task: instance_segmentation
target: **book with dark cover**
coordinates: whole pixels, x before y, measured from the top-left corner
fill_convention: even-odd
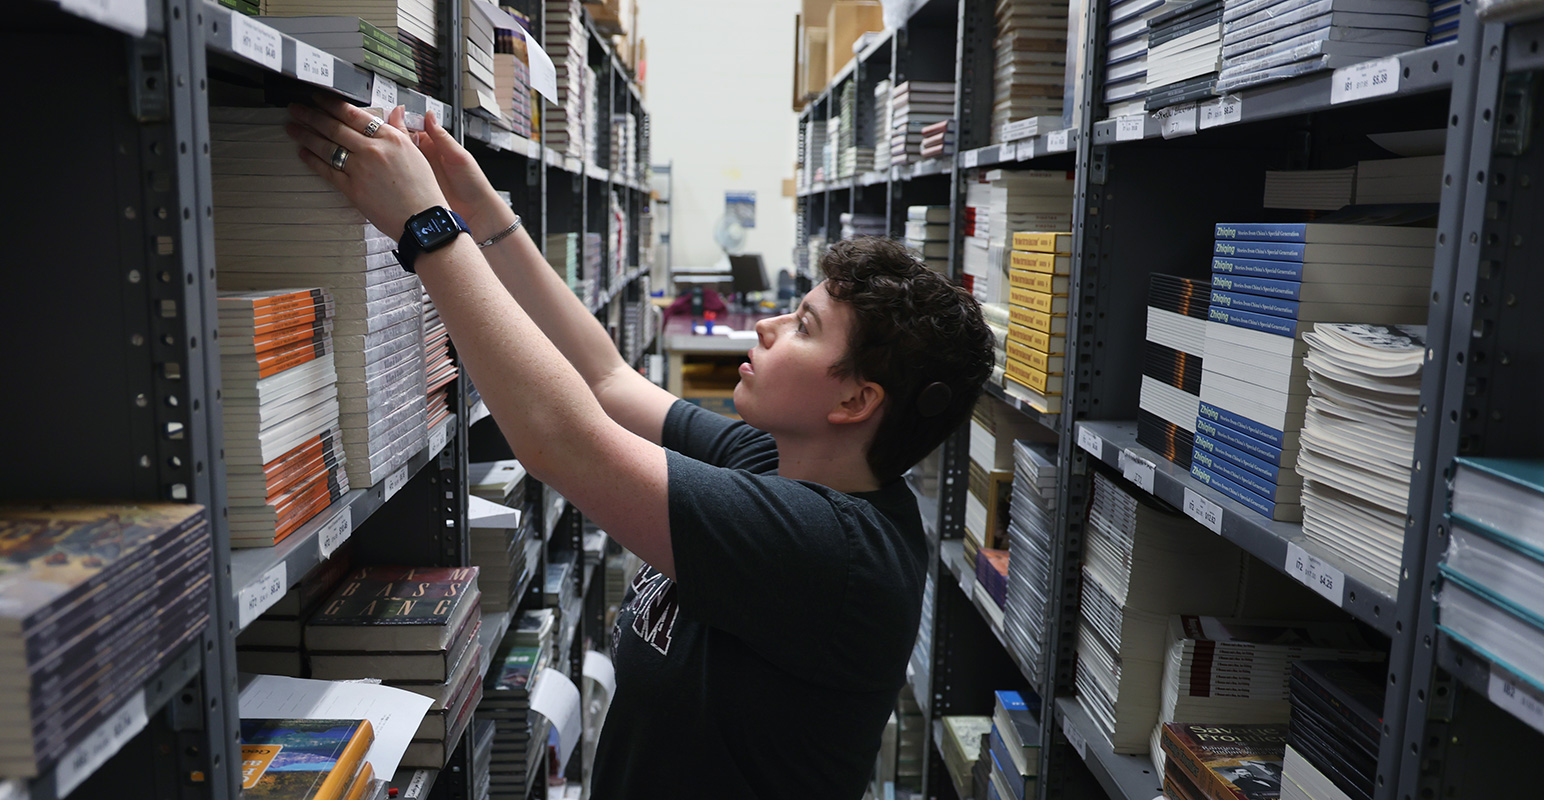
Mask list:
[[[1171,768],[1191,780],[1204,797],[1214,800],[1276,800],[1280,795],[1281,768],[1288,732],[1285,725],[1240,725],[1164,723],[1162,735],[1162,749]]]
[[[241,723],[243,779],[243,797],[253,800],[340,800],[354,781],[366,753],[374,740],[373,730],[368,720],[292,720],[244,719]]]
[[[358,569],[324,602],[305,627],[306,647],[319,651],[411,652],[448,649],[470,612],[478,607],[477,567],[437,568],[374,566]]]

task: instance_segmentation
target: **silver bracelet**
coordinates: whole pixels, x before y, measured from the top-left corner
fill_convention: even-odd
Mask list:
[[[517,214],[513,222],[505,229],[491,237],[477,244],[479,248],[486,248],[500,241],[515,232],[522,224],[522,218]]]

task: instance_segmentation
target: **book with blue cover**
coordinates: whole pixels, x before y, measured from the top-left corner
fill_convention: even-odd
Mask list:
[[[242,719],[241,724],[243,797],[265,800],[341,800],[353,782],[374,739],[373,728],[368,720]]]

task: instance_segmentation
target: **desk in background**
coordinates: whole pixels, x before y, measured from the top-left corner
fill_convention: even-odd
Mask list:
[[[667,360],[667,390],[679,397],[686,397],[686,382],[682,376],[688,362],[699,361],[704,362],[737,360],[757,345],[755,338],[735,338],[722,334],[694,334],[691,327],[698,321],[686,315],[674,315],[666,322],[663,332],[663,346]],[[716,327],[726,326],[737,331],[752,331],[756,322],[770,315],[764,314],[726,313],[714,322]]]

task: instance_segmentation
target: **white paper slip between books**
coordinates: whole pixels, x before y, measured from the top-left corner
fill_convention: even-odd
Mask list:
[[[377,777],[388,781],[392,779],[411,739],[433,701],[428,697],[388,686],[302,679],[265,675],[240,675],[239,712],[242,719],[366,719],[370,721],[376,737],[366,757]]]

